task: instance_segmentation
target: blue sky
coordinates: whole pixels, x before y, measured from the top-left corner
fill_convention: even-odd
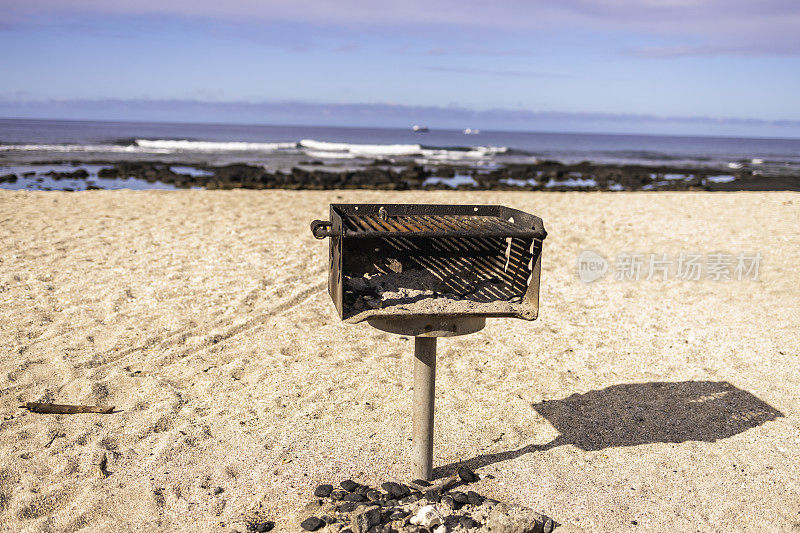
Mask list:
[[[298,2],[238,0],[152,1],[48,0],[0,1],[0,73],[0,117],[89,118],[276,123],[403,126],[420,121],[432,126],[531,130],[640,132],[800,137],[800,3],[796,0],[578,0],[511,2],[438,1],[370,2],[347,0]]]

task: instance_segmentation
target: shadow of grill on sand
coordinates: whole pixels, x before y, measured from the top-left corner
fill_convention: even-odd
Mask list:
[[[573,394],[563,399],[546,401],[531,406],[555,427],[560,435],[549,443],[525,446],[517,449],[479,455],[468,460],[439,467],[434,470],[434,478],[451,474],[460,464],[476,469],[531,453],[569,444],[589,452],[611,447],[632,446],[654,443],[679,443],[689,441],[713,442],[730,437],[784,415],[746,390],[742,390],[727,382],[699,381],[678,382],[654,382],[635,384],[621,384],[580,394]]]

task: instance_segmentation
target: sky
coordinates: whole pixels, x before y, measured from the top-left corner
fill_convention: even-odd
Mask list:
[[[800,0],[536,0],[521,1],[427,0],[384,1],[128,0],[0,0],[0,117],[227,122],[407,127],[414,123],[443,127],[521,130],[800,137]]]

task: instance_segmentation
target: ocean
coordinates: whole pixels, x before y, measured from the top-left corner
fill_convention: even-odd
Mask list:
[[[488,131],[431,130],[416,132],[410,129],[288,126],[174,123],[0,119],[0,175],[24,174],[30,177],[44,176],[49,169],[125,161],[161,161],[166,163],[188,165],[187,172],[191,172],[191,165],[222,165],[234,163],[261,165],[270,170],[285,170],[297,165],[312,163],[334,169],[357,168],[379,159],[396,164],[436,165],[448,164],[488,169],[510,164],[522,164],[553,160],[568,164],[584,161],[614,165],[627,164],[709,167],[721,170],[748,168],[763,176],[800,176],[800,139],[712,137]],[[66,182],[45,184],[30,179],[0,184],[4,188],[64,188]],[[157,184],[127,183],[132,188],[151,188]],[[107,183],[103,188],[115,188],[126,183]]]

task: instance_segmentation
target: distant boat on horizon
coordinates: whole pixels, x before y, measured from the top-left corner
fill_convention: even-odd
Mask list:
[[[472,134],[480,134],[480,129],[466,128],[463,130],[463,134],[469,135]]]
[[[412,131],[414,132],[421,133],[428,132],[429,128],[426,126],[421,126],[416,124],[412,126]]]

